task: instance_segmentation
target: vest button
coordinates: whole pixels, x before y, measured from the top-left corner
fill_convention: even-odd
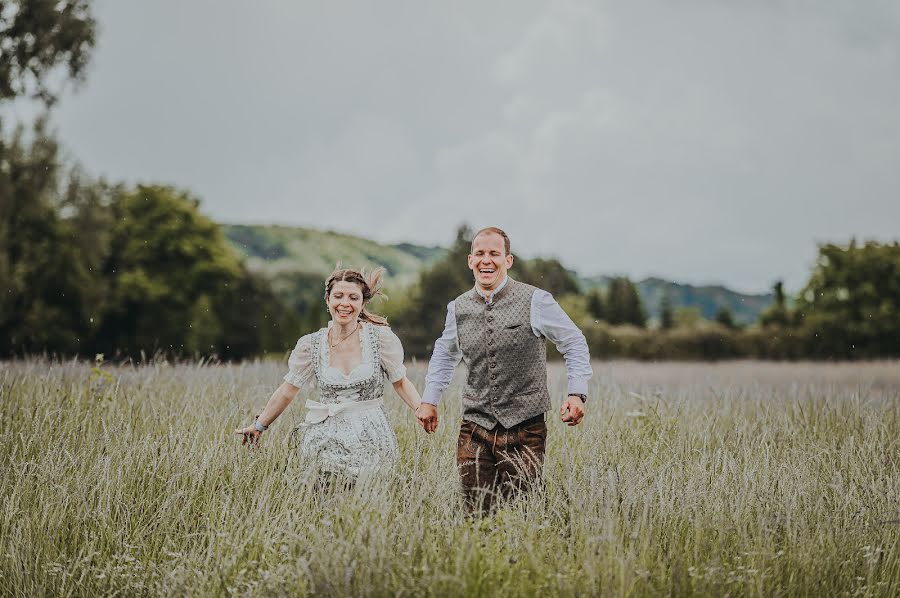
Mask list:
[[[492,328],[488,328],[487,331],[489,334],[493,333],[493,329]]]
[[[493,344],[493,339],[489,339],[488,344],[491,345]]]
[[[495,362],[491,362],[489,365],[490,368],[494,368],[496,367],[496,363]]]
[[[491,380],[492,380],[496,379],[496,375],[495,374],[491,374]]]
[[[493,316],[491,315],[490,314],[487,318],[488,321],[493,321]]]

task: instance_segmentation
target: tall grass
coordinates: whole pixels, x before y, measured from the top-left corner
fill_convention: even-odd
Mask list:
[[[283,367],[273,364],[103,367],[98,374],[88,363],[33,360],[0,365],[0,595],[152,595],[303,594],[525,596],[547,593],[566,595],[898,595],[900,588],[900,365],[890,362],[846,365],[737,363],[725,364],[672,364],[596,363],[585,423],[573,429],[551,420],[544,488],[482,520],[467,520],[459,503],[454,457],[460,412],[458,381],[446,395],[439,432],[427,438],[390,390],[388,411],[399,437],[402,462],[390,476],[347,489],[317,485],[314,467],[297,459],[289,431],[302,419],[302,399],[274,424],[258,451],[244,449],[230,431],[250,420],[279,380]],[[549,381],[558,402],[564,392],[565,371],[554,364]],[[424,371],[412,366],[410,377],[421,389]]]

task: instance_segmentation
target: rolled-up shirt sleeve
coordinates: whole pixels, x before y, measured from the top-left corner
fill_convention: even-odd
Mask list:
[[[426,376],[426,384],[421,401],[434,405],[438,405],[442,395],[451,382],[454,371],[462,356],[458,343],[454,302],[448,304],[444,331],[436,341]]]
[[[555,300],[550,293],[542,290],[536,290],[532,298],[531,312],[532,328],[536,335],[543,336],[550,340],[564,357],[567,373],[569,394],[587,394],[588,382],[593,373],[590,363],[589,349],[584,335]]]

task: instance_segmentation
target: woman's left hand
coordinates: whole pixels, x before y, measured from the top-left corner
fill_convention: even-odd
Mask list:
[[[251,446],[259,445],[259,440],[262,434],[253,424],[244,428],[235,430],[235,434],[242,435],[242,445],[245,445],[249,442]]]

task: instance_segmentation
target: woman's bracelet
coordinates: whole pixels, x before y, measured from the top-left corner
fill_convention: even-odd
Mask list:
[[[257,431],[261,433],[267,430],[268,426],[262,424],[257,418],[254,423],[254,425]]]

